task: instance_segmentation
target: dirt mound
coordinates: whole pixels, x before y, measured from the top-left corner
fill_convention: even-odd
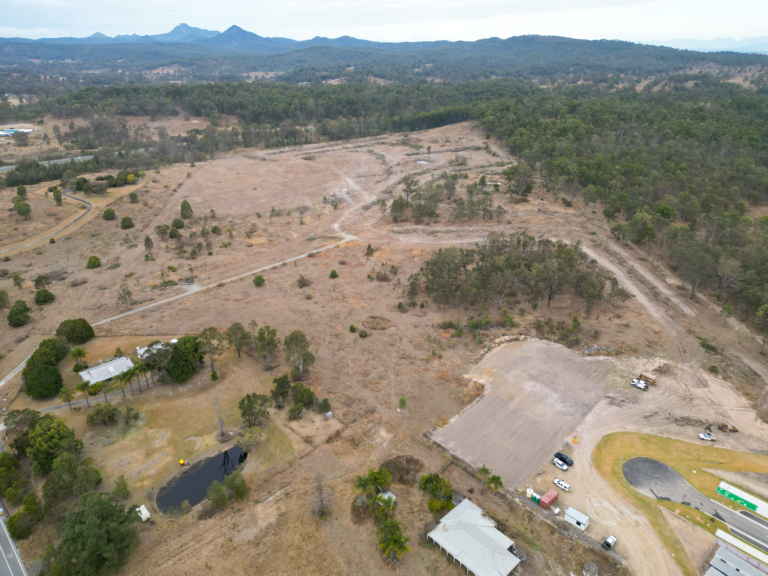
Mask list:
[[[370,316],[362,322],[364,327],[370,330],[384,330],[388,328],[392,325],[391,321],[384,317],[376,316]]]
[[[393,482],[410,486],[415,485],[419,480],[419,473],[424,467],[423,462],[414,456],[406,455],[395,457],[387,461],[382,464],[392,475]]]

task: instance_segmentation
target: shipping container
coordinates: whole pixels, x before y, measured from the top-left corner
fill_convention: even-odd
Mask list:
[[[557,492],[553,490],[550,490],[542,496],[539,501],[539,504],[542,508],[547,509],[558,500],[558,496]]]

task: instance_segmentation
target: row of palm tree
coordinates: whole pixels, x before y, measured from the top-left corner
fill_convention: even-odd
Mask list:
[[[124,388],[129,385],[132,396],[134,392],[132,385],[135,377],[140,392],[142,391],[140,377],[144,376],[146,388],[150,388],[148,375],[152,375],[152,383],[155,384],[154,375],[145,361],[135,363],[134,367],[116,376],[113,381],[117,388],[122,391],[124,398],[126,397]],[[65,387],[60,390],[58,396],[62,400],[68,403],[70,410],[72,409],[71,402],[75,397],[76,391],[82,393],[85,397],[88,408],[90,408],[89,397],[90,384],[87,382],[82,382],[76,385],[75,390]],[[70,353],[70,358],[74,361],[85,363],[86,351],[81,348],[74,348]],[[104,395],[105,402],[108,402],[105,382],[101,389]]]

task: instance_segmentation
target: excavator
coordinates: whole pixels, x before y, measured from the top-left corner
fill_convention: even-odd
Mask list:
[[[440,147],[445,147],[445,146],[447,142],[448,138],[446,138],[440,145]]]

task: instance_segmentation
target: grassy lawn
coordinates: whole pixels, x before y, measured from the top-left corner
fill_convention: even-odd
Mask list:
[[[670,553],[674,554],[677,563],[686,575],[695,576],[696,572],[681,543],[659,509],[660,504],[713,534],[718,528],[728,531],[727,527],[719,521],[710,522],[710,518],[689,507],[670,502],[661,502],[647,497],[634,490],[623,476],[622,466],[625,461],[638,456],[653,458],[670,466],[683,476],[689,483],[706,496],[718,499],[716,492],[720,479],[701,468],[719,469],[729,471],[768,473],[768,456],[718,448],[711,444],[698,445],[656,436],[634,433],[615,433],[603,437],[596,447],[592,456],[595,467],[614,489],[621,493],[644,514]],[[735,503],[726,501],[726,505],[737,507]]]

